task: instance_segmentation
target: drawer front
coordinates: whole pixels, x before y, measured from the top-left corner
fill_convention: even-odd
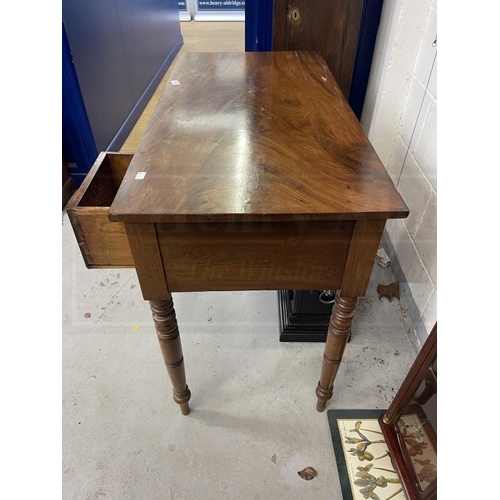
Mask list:
[[[163,266],[170,291],[274,290],[279,289],[340,289],[354,225],[353,221],[339,222],[286,222],[264,223],[212,223],[208,224],[184,223],[164,223],[155,225]]]
[[[85,263],[88,268],[113,268],[134,267],[134,263],[123,223],[109,221],[108,216],[109,208],[120,185],[133,156],[132,154],[105,152],[101,153],[84,181],[67,205],[67,212],[71,223]]]

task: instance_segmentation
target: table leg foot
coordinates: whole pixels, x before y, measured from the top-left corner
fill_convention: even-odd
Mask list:
[[[321,413],[325,408],[326,402],[332,397],[333,391],[333,384],[338,371],[349,335],[349,333],[357,303],[357,297],[343,297],[337,292],[332,312],[326,341],[320,380],[316,389],[316,394],[318,398],[316,409]]]
[[[188,415],[190,412],[189,401],[191,397],[191,394],[187,385],[184,391],[180,394],[176,393],[175,388],[173,398],[176,403],[180,405],[181,413],[184,415]]]
[[[167,370],[173,386],[173,399],[180,407],[182,414],[186,415],[190,413],[189,402],[191,395],[186,382],[184,363],[180,338],[175,312],[172,299],[159,301],[150,301],[150,305],[152,312],[159,343]]]
[[[316,390],[316,394],[318,398],[316,408],[318,412],[320,412],[324,411],[326,404],[326,402],[330,399],[331,399],[333,391],[333,386],[328,390],[326,390],[322,387],[321,386],[319,381]]]
[[[180,407],[182,415],[188,415],[190,412],[190,408],[188,403],[187,403],[180,405]]]

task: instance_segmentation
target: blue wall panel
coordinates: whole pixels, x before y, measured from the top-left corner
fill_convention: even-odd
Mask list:
[[[117,10],[121,31],[126,64],[127,69],[130,76],[130,85],[134,103],[138,100],[149,82],[162,63],[180,35],[178,0],[119,0],[117,4]]]
[[[111,145],[115,149],[119,148],[147,103],[160,79],[182,44],[177,0],[63,0],[63,19],[80,87],[97,149],[102,152]]]
[[[63,19],[81,90],[98,151],[104,150],[120,126],[127,113],[134,104],[130,86],[121,36],[121,32],[114,0],[63,0]]]
[[[70,51],[65,30],[63,25],[62,30],[62,153],[67,163],[76,188],[80,185],[96,158],[98,154],[82,96]]]

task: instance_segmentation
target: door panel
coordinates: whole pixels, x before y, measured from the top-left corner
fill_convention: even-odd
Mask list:
[[[349,98],[349,93],[357,49],[363,5],[363,0],[316,0],[312,2],[308,0],[274,0],[274,19],[273,50],[309,50],[319,52],[323,57],[345,96]]]

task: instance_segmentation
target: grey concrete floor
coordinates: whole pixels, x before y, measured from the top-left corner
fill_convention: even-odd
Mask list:
[[[314,390],[318,381],[324,343],[279,343],[277,292],[176,293],[174,299],[183,344],[187,378],[192,394],[190,416],[182,416],[171,396],[171,388],[158,346],[148,304],[142,298],[135,270],[89,270],[85,267],[68,220],[63,213],[63,499],[163,500],[284,499],[305,500],[342,499],[326,411],[318,414]],[[353,335],[345,353],[328,409],[387,408],[417,353],[398,301],[378,300],[376,284],[395,281],[390,269],[375,265],[366,297],[360,300],[353,326]],[[303,481],[296,472],[307,466],[315,467],[319,475],[311,481]]]

